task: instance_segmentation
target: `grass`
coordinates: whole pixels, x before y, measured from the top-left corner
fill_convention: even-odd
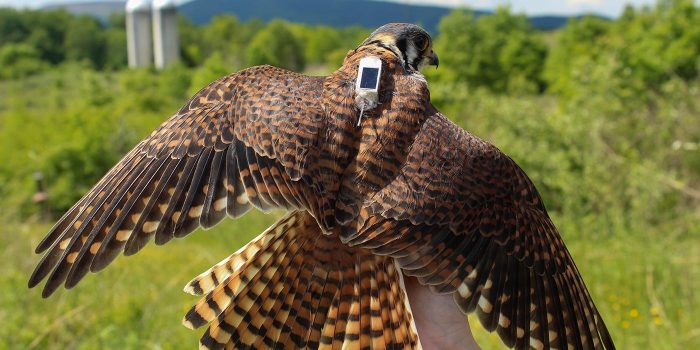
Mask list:
[[[0,332],[0,349],[190,349],[196,346],[200,332],[193,332],[180,325],[180,320],[189,307],[199,299],[182,292],[185,283],[233,252],[258,234],[274,221],[276,216],[254,213],[236,221],[229,220],[208,231],[198,231],[183,239],[174,241],[165,246],[150,245],[137,255],[130,258],[121,257],[112,265],[98,275],[90,274],[71,291],[60,289],[48,299],[41,299],[41,288],[27,289],[26,283],[40,256],[32,254],[34,247],[51,226],[43,223],[3,224],[0,239],[0,256],[5,263],[0,268],[0,316],[3,322]]]
[[[27,290],[26,283],[39,257],[31,252],[50,226],[45,223],[3,223],[0,233],[0,256],[4,262],[0,267],[0,316],[3,322],[0,332],[0,349],[191,349],[196,345],[200,332],[193,332],[179,325],[181,317],[197,299],[182,292],[181,287],[193,277],[219,261],[255,236],[279,216],[251,213],[236,221],[228,220],[208,231],[197,231],[184,239],[174,241],[164,246],[149,245],[135,257],[117,259],[114,264],[98,275],[88,275],[73,291],[60,290],[47,300],[41,298],[39,289]],[[640,240],[627,237],[616,237],[601,241],[575,240],[567,243],[619,348],[683,349],[700,347],[700,328],[695,321],[700,318],[698,306],[700,300],[700,240],[696,237],[661,240]],[[471,323],[479,343],[486,349],[502,348],[496,335],[486,333],[473,318]]]

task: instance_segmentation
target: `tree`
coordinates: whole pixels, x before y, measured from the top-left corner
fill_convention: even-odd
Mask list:
[[[31,32],[31,29],[22,13],[12,8],[0,8],[0,46],[9,43],[16,43],[24,41],[28,37]]]
[[[105,47],[104,64],[104,68],[113,69],[119,69],[125,67],[127,64],[127,44],[126,33],[123,29],[109,28],[104,33]]]
[[[242,59],[241,48],[243,44],[241,34],[242,29],[239,21],[235,16],[229,15],[220,15],[213,18],[211,22],[203,28],[201,40],[205,43],[205,49],[208,54],[219,52],[225,60],[229,61],[238,60]]]
[[[325,63],[327,58],[330,53],[338,49],[343,43],[340,33],[337,29],[326,26],[317,26],[311,27],[304,25],[295,25],[294,27],[296,35],[301,38],[305,44],[305,48],[304,52],[306,62],[313,63]]]
[[[698,57],[700,55],[700,10],[691,0],[666,0],[658,2],[655,7],[645,8],[635,11],[629,10],[623,19],[617,22],[615,28],[615,39],[612,44],[624,68],[632,72],[635,79],[640,79],[647,87],[657,87],[674,76],[687,80],[693,79],[698,76]]]
[[[700,61],[700,16],[700,11],[691,0],[667,0],[659,2],[656,6],[639,8],[627,7],[619,19],[612,21],[591,17],[571,21],[563,30],[547,62],[545,76],[553,91],[567,98],[589,98],[592,92],[606,92],[607,96],[617,98],[624,107],[648,101],[663,88],[664,84],[675,79],[691,81],[699,77]]]
[[[196,26],[185,17],[179,14],[178,19],[178,31],[180,46],[180,55],[183,62],[188,66],[192,67],[200,65],[204,61],[205,51],[203,43],[201,39],[202,35],[202,27]]]
[[[5,78],[17,78],[26,76],[44,70],[46,66],[45,62],[41,61],[39,52],[32,45],[9,43],[0,47],[0,79]]]
[[[262,30],[255,35],[247,49],[246,54],[247,60],[249,65],[268,64],[292,70],[299,71],[303,70],[305,65],[303,48],[288,26],[286,22],[279,20],[275,20],[271,22]]]
[[[66,30],[64,42],[65,55],[66,59],[77,61],[86,60],[90,62],[96,68],[102,68],[104,65],[106,44],[103,29],[98,21],[92,17],[82,16],[70,21]]]
[[[32,31],[30,35],[27,39],[27,43],[37,48],[41,54],[42,60],[55,64],[62,62],[65,58],[65,51],[64,42],[66,29],[73,16],[64,10],[53,10],[51,11],[29,11],[24,13],[32,27]]]
[[[607,45],[605,41],[611,30],[611,21],[592,16],[586,16],[579,19],[571,19],[560,32],[556,43],[551,50],[545,65],[544,76],[548,83],[551,91],[567,94],[571,93],[567,90],[571,87],[575,72],[584,69],[590,64],[595,64],[606,50]]]
[[[125,26],[126,18],[124,13],[118,13],[109,16],[103,36],[105,41],[104,67],[108,69],[119,69],[125,67],[127,64],[127,44]]]
[[[439,76],[444,79],[467,83],[475,87],[483,87],[496,92],[538,91],[543,88],[542,67],[547,51],[543,42],[524,15],[513,15],[507,7],[499,7],[494,14],[486,15],[476,18],[472,12],[461,9],[452,12],[441,20],[439,27],[440,34],[435,44],[436,50],[440,55],[441,61],[448,62],[451,68]]]
[[[324,54],[322,62],[328,65],[333,69],[335,69],[341,65],[349,50],[356,47],[366,39],[370,35],[371,31],[366,28],[358,26],[352,26],[348,27],[336,29],[338,33],[338,41],[335,49]]]

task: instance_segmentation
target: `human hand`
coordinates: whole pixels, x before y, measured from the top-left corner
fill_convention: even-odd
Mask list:
[[[420,285],[416,277],[404,276],[404,283],[422,347],[427,350],[438,349],[459,349],[476,350],[481,349],[473,338],[466,315],[462,313],[450,294],[441,295],[431,292],[428,287]]]

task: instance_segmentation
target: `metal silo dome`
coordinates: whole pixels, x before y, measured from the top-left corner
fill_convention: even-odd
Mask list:
[[[175,8],[177,6],[176,1],[172,0],[154,0],[152,4],[152,6],[154,10],[163,9]]]
[[[151,1],[149,0],[128,0],[126,3],[126,11],[127,13],[132,12],[138,12],[149,11],[151,7]]]

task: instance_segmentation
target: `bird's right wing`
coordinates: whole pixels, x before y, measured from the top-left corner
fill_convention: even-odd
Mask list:
[[[59,220],[37,247],[37,253],[46,252],[30,279],[28,286],[32,287],[48,276],[43,295],[47,298],[64,280],[67,288],[74,286],[89,270],[95,272],[105,267],[123,250],[127,256],[136,253],[154,236],[158,245],[189,233],[199,226],[210,227],[227,215],[238,217],[254,206],[264,211],[273,208],[318,208],[321,191],[313,178],[317,176],[317,137],[324,117],[319,104],[324,78],[312,78],[268,66],[261,66],[232,74],[214,82],[200,91],[180,110],[139,143]]]
[[[364,200],[354,227],[350,226],[340,235],[343,241],[352,246],[368,249],[374,253],[393,257],[406,274],[418,277],[421,283],[440,293],[452,293],[459,307],[465,312],[475,312],[486,329],[497,332],[508,347],[544,349],[614,349],[614,344],[559,233],[549,217],[533,184],[515,162],[492,145],[469,134],[436,111],[424,124],[413,142],[399,174],[387,185]]]

